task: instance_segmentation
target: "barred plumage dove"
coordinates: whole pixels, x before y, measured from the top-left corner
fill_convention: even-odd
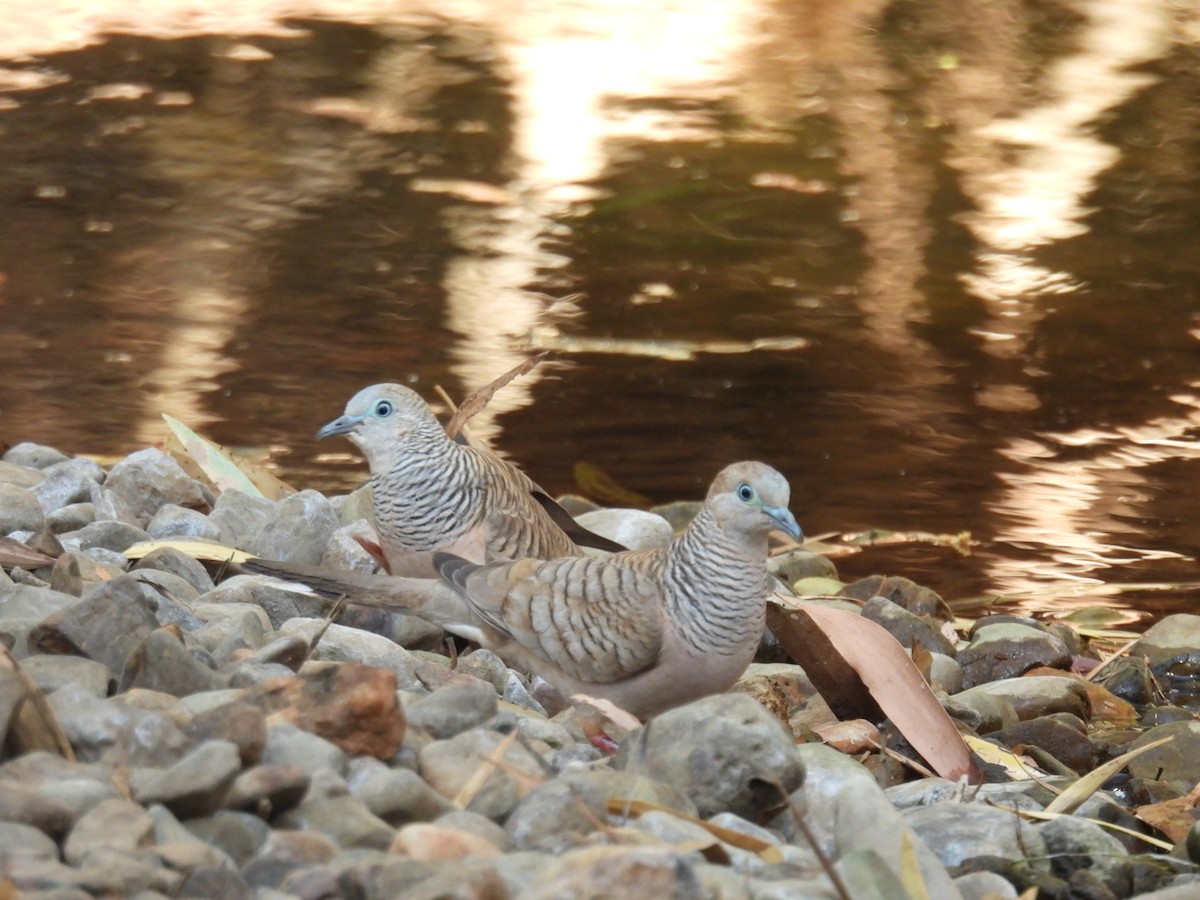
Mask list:
[[[345,414],[318,430],[317,438],[345,435],[363,451],[370,467],[374,518],[383,555],[391,574],[418,577],[436,577],[432,560],[434,552],[449,552],[479,564],[497,559],[546,558],[581,555],[580,545],[609,550],[624,549],[581,527],[540,488],[513,464],[486,450],[460,444],[450,439],[424,400],[412,390],[397,384],[380,384],[363,389],[347,403]]]
[[[797,539],[802,533],[788,508],[789,484],[779,472],[760,462],[739,462],[724,469],[713,482],[703,507],[684,532],[665,548],[622,552],[606,557],[578,557],[474,564],[449,554],[436,555],[441,581],[333,572],[257,559],[243,564],[249,570],[300,581],[318,592],[359,603],[406,610],[499,653],[512,666],[541,675],[566,695],[580,693],[607,699],[642,718],[731,686],[751,662],[763,632],[768,579],[765,569],[768,532],[778,529]]]

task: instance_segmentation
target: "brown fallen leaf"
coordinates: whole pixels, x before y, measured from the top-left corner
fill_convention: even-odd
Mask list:
[[[874,724],[863,719],[856,719],[848,721],[841,721],[827,725],[814,725],[813,730],[825,743],[843,753],[850,755],[857,754],[878,747],[882,742],[880,731]]]
[[[23,669],[5,646],[0,643],[0,677],[10,680],[9,688],[17,693],[16,709],[9,723],[9,732],[6,736],[0,733],[0,743],[8,744],[17,754],[41,751],[55,753],[70,761],[75,761],[74,752],[64,732],[40,687]]]
[[[780,597],[787,604],[768,602],[767,622],[787,653],[803,668],[839,718],[865,718],[875,722],[886,716],[938,775],[955,781],[965,776],[971,784],[982,783],[982,774],[956,727],[901,644],[881,626],[855,613],[829,606]]]
[[[11,538],[0,536],[0,565],[6,568],[19,567],[26,569],[33,569],[55,564],[55,558],[33,549],[23,543]]]
[[[1156,829],[1176,844],[1184,840],[1197,822],[1197,818],[1194,807],[1189,804],[1187,797],[1177,797],[1169,800],[1134,808],[1133,813],[1138,819]]]
[[[526,374],[534,368],[546,357],[547,353],[544,352],[531,357],[486,385],[475,390],[464,399],[452,416],[445,429],[448,436],[452,439],[456,437],[466,422],[486,407],[497,391],[517,377]]]

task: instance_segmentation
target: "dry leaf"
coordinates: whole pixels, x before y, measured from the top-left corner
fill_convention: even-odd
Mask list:
[[[5,741],[11,744],[17,753],[44,751],[57,754],[70,761],[75,761],[73,750],[43,692],[33,679],[26,673],[4,645],[0,643],[0,671],[8,671],[22,697],[17,702],[19,706],[9,725],[9,733]]]
[[[1178,797],[1165,801],[1139,807],[1133,810],[1135,817],[1161,832],[1176,843],[1183,841],[1197,821],[1193,807],[1189,805],[1187,797]]]
[[[971,783],[981,783],[983,777],[960,734],[901,644],[881,626],[855,613],[815,603],[794,600],[786,607],[774,602],[768,603],[768,623],[784,649],[805,671],[832,708],[842,717],[840,706],[865,710],[849,717],[862,717],[877,721],[872,708],[885,715],[938,774],[953,781],[965,775]]]
[[[825,743],[845,754],[852,755],[873,749],[883,743],[879,729],[872,723],[863,719],[855,719],[850,721],[838,722],[828,725],[815,725],[811,728]]]
[[[464,424],[471,418],[485,408],[497,391],[519,376],[526,374],[539,364],[547,354],[541,353],[526,360],[488,384],[470,393],[459,406],[447,424],[445,429],[448,436],[452,439],[456,437]]]
[[[129,559],[140,559],[159,549],[175,549],[200,561],[239,564],[254,557],[252,554],[222,545],[198,540],[180,539],[166,539],[136,543],[122,552]]]
[[[1097,767],[1070,785],[1044,809],[1046,813],[1072,813],[1085,801],[1097,791],[1133,759],[1150,750],[1172,741],[1174,737],[1168,736],[1123,754]]]
[[[0,565],[7,568],[19,567],[29,570],[55,564],[55,558],[35,550],[12,538],[0,536]]]
[[[265,468],[235,457],[226,449],[198,435],[185,425],[170,416],[163,414],[163,419],[180,442],[186,453],[219,490],[235,489],[252,496],[261,496],[278,501],[296,491]]]
[[[600,712],[618,727],[630,731],[640,728],[642,724],[634,715],[615,705],[612,701],[602,698],[598,698],[580,693],[571,695],[572,700],[588,704]]]

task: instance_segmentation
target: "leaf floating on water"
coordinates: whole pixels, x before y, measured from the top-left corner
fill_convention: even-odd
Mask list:
[[[581,461],[574,464],[573,471],[576,484],[590,498],[604,504],[645,509],[651,505],[650,499],[624,487],[598,467],[588,462]]]
[[[545,358],[547,353],[543,352],[526,360],[500,376],[488,384],[470,393],[458,407],[444,429],[451,439],[455,438],[467,421],[486,407],[497,391],[505,386],[517,377],[527,374]]]
[[[748,341],[704,341],[602,338],[562,335],[548,329],[531,329],[526,340],[526,349],[581,354],[609,354],[655,358],[671,361],[690,361],[698,354],[738,354],[759,351],[787,351],[806,348],[810,342],[804,338],[788,336],[764,338]]]
[[[278,501],[296,491],[265,468],[235,457],[230,451],[200,436],[185,425],[167,414],[163,414],[163,418],[189,458],[220,491],[234,489],[252,496],[259,496]]]
[[[858,614],[826,605],[783,598],[785,602],[768,602],[766,621],[785,650],[805,671],[839,718],[862,717],[874,721],[885,715],[938,774],[953,781],[965,775],[971,783],[980,783],[982,776],[958,730],[901,644],[880,625]]]

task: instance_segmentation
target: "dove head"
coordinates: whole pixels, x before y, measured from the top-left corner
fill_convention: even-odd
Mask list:
[[[316,436],[321,439],[336,435],[344,435],[361,448],[370,462],[398,443],[407,433],[432,426],[435,431],[441,431],[435,416],[423,399],[415,392],[399,384],[378,384],[363,389],[350,399],[343,415],[321,428]]]
[[[773,530],[779,530],[798,540],[802,540],[802,531],[788,508],[790,490],[787,480],[776,470],[761,462],[748,461],[732,464],[721,471],[710,488],[706,502],[710,507],[717,521],[723,528],[751,535],[764,535]]]

